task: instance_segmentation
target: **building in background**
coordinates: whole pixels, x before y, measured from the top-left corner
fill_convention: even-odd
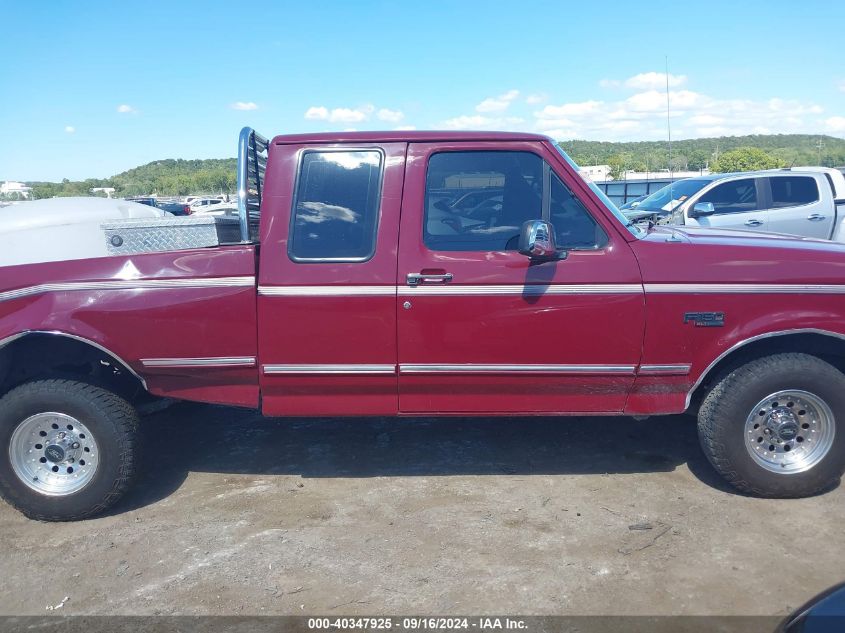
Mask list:
[[[31,194],[32,188],[21,182],[11,181],[4,181],[0,186],[0,196],[19,199],[29,199]]]

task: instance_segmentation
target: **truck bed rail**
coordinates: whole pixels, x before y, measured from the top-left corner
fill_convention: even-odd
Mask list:
[[[238,147],[237,185],[238,191],[238,208],[241,238],[243,242],[254,242],[258,240],[258,235],[260,219],[260,206],[269,144],[268,140],[249,127],[244,127],[240,133]]]

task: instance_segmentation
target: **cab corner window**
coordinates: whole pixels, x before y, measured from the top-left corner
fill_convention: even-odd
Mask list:
[[[819,191],[815,178],[807,176],[777,176],[769,178],[772,198],[772,208],[778,208],[810,204],[819,200]]]
[[[374,150],[360,151],[307,151],[302,156],[296,185],[291,232],[288,250],[290,257],[295,261],[364,261],[372,257],[375,247],[379,208],[380,185],[383,161],[381,152]]]
[[[598,248],[606,244],[607,237],[588,212],[538,155],[520,151],[467,151],[437,153],[430,156],[426,179],[424,230],[424,244],[432,251],[509,251],[517,249],[520,231],[524,221],[548,218],[555,227],[558,246],[562,248]],[[551,195],[544,199],[544,191],[551,189]],[[544,208],[551,210],[544,214]]]

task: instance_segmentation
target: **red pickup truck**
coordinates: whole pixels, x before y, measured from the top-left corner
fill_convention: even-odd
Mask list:
[[[138,420],[134,403],[152,396],[257,408],[269,416],[659,415],[697,412],[702,447],[716,470],[741,491],[760,496],[795,497],[818,493],[837,483],[845,467],[845,252],[842,244],[770,234],[697,228],[632,226],[600,191],[580,177],[573,162],[548,138],[527,133],[402,132],[287,135],[268,141],[247,127],[241,134],[239,148],[239,220],[217,225],[218,243],[193,248],[183,233],[210,219],[177,218],[149,226],[106,227],[111,255],[0,268],[0,491],[8,502],[37,520],[69,520],[91,516],[117,501],[134,478]]]

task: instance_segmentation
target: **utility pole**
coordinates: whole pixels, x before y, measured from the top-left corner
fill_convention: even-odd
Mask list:
[[[820,136],[816,144],[817,150],[817,165],[821,167],[821,152],[825,145],[824,142]]]

